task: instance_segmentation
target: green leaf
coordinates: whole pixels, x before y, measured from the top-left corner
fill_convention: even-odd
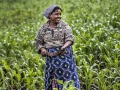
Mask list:
[[[60,84],[63,84],[63,80],[58,80],[56,81]]]
[[[6,70],[9,70],[9,67],[6,61],[4,59],[3,64]]]

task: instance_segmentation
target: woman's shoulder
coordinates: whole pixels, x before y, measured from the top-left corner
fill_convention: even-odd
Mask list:
[[[69,24],[65,21],[61,20],[61,26],[64,28],[70,28]]]
[[[39,31],[45,31],[48,27],[48,23],[46,21],[39,29]]]
[[[48,26],[48,22],[46,22],[40,27],[43,29],[48,28],[49,24]]]
[[[64,26],[68,25],[68,23],[66,21],[62,20],[61,19],[61,24]]]

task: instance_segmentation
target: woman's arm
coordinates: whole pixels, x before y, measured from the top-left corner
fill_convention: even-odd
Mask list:
[[[44,34],[42,29],[41,28],[38,32],[38,33],[35,39],[36,43],[36,46],[38,50],[38,54],[41,54],[42,56],[46,56],[47,51],[44,46],[43,34]]]
[[[73,42],[69,40],[65,42],[65,43],[61,48],[61,50],[65,50],[67,47],[71,46]]]

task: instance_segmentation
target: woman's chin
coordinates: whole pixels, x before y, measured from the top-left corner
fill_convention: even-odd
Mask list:
[[[62,20],[58,19],[60,20],[56,20],[56,23],[58,23]]]

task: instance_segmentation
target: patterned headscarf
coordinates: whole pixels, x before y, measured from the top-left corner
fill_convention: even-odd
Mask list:
[[[55,5],[50,5],[52,6],[49,6],[43,14],[46,18],[49,18],[49,14],[52,13],[53,9],[57,7],[59,7],[61,9],[59,6]]]

